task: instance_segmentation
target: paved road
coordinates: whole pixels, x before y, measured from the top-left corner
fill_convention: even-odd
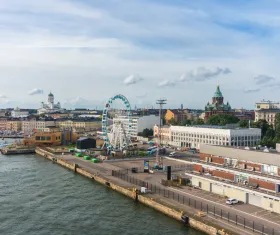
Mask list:
[[[183,187],[179,188],[171,187],[165,187],[165,189],[175,193],[175,201],[180,193],[179,199],[182,203],[182,197],[184,196],[186,200],[191,199],[191,206],[201,209],[201,203],[203,203],[202,206],[203,211],[207,211],[207,203],[209,211],[214,212],[214,206],[215,208],[215,214],[219,217],[222,212],[223,217],[228,217],[228,211],[229,213],[229,220],[235,221],[237,216],[238,223],[243,224],[245,219],[245,224],[251,227],[253,226],[252,220],[254,224],[255,229],[262,231],[262,225],[264,225],[264,234],[280,235],[280,226],[279,222],[275,219],[257,216],[252,213],[257,211],[261,211],[263,209],[250,205],[244,204],[236,206],[229,206],[225,204],[225,199],[217,196],[213,195],[215,197],[207,197],[210,193],[205,193],[204,191],[197,189],[193,189],[189,187]],[[164,174],[157,174],[157,173],[152,176],[149,174],[139,173],[141,174],[134,174],[132,175],[144,181],[146,181],[153,186],[164,188],[159,181],[167,176]],[[167,196],[172,197],[174,196],[171,193]],[[276,231],[272,231],[273,228]],[[270,228],[266,229],[265,227]]]
[[[213,210],[214,205],[216,209],[215,214],[219,216],[222,208],[223,217],[225,217],[225,213],[230,212],[229,219],[235,222],[236,218],[236,215],[238,215],[238,223],[241,224],[245,221],[241,217],[246,219],[246,224],[253,226],[247,222],[250,221],[254,221],[254,227],[261,231],[262,229],[262,225],[265,225],[269,230],[264,229],[264,234],[276,235],[280,235],[280,227],[279,223],[275,222],[271,219],[269,220],[265,217],[263,218],[256,215],[249,208],[254,206],[249,205],[231,206],[225,205],[224,202],[225,199],[219,201],[216,197],[210,198],[203,194],[197,192],[204,192],[201,190],[195,189],[191,189],[187,187],[178,188],[170,187],[165,188],[165,189],[175,193],[175,195],[180,194],[179,201],[183,202],[182,201],[183,196],[187,201],[187,197],[191,199],[191,207],[196,200],[196,208],[200,210],[199,206],[203,203],[203,208],[205,211],[205,207],[208,203],[209,210]],[[95,164],[85,160],[69,155],[60,156],[70,162],[74,162],[78,164],[82,167],[91,172],[97,172],[109,178],[112,178],[111,174],[112,170],[128,169],[132,166],[143,166],[143,161],[139,160],[139,161],[109,162],[109,163]],[[130,175],[147,182],[158,187],[164,188],[160,183],[161,179],[166,177],[166,175],[162,173],[150,174],[142,173]],[[175,161],[170,160],[166,160],[168,164],[174,164]],[[272,228],[276,229],[273,234]],[[248,209],[249,213],[246,210]],[[259,209],[261,208],[255,207]],[[127,173],[131,174],[130,172]]]

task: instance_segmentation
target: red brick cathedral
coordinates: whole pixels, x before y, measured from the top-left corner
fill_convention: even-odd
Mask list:
[[[227,104],[224,104],[224,98],[221,91],[220,90],[220,86],[218,85],[215,93],[213,97],[212,98],[212,102],[210,105],[209,101],[205,107],[205,121],[207,121],[209,117],[216,114],[227,113],[233,113],[231,107],[227,101]]]

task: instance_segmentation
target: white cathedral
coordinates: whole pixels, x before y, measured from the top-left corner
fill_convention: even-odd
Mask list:
[[[38,109],[37,112],[39,114],[53,113],[62,111],[62,110],[60,102],[59,101],[56,105],[54,102],[54,95],[50,92],[48,96],[48,102],[46,105],[43,101],[41,104],[41,108]]]

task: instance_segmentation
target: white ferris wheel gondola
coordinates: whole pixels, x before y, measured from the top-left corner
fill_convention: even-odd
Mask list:
[[[131,141],[132,121],[131,108],[130,104],[128,100],[125,96],[119,94],[112,97],[108,100],[104,108],[102,118],[102,135],[106,146],[108,151],[122,151],[129,146],[129,145]],[[123,113],[127,114],[123,118],[124,121],[119,120],[114,123],[110,132],[109,134],[108,122],[108,118],[109,110],[114,101],[117,101],[115,100],[119,100],[124,104],[125,108],[125,112]]]

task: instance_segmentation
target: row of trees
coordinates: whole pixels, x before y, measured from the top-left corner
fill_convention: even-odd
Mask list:
[[[185,120],[181,122],[176,121],[174,118],[170,119],[168,122],[168,124],[173,125],[183,126],[190,125],[204,125],[202,124],[216,125],[225,126],[223,125],[237,123],[240,121],[236,116],[229,114],[215,114],[217,115],[210,116],[206,124],[203,119],[191,120]]]
[[[262,132],[262,138],[259,144],[264,146],[271,147],[275,148],[276,144],[280,142],[280,113],[277,113],[275,119],[275,126],[269,125],[266,120],[260,120],[256,122],[251,123],[250,127],[251,126],[253,128],[260,128]],[[240,122],[240,126],[243,127],[249,127],[249,121],[247,120],[243,120],[241,121]]]
[[[179,122],[177,121],[173,118],[169,120],[168,123],[168,124],[173,125],[181,126],[192,125],[202,125],[204,124],[204,120],[203,119],[191,120],[186,119],[186,120]]]
[[[138,136],[147,137],[153,136],[153,131],[154,130],[150,129],[147,128],[142,131],[144,132],[140,132],[139,131]]]
[[[207,122],[207,124],[211,125],[215,125],[224,126],[227,124],[235,124],[239,122],[241,120],[235,116],[231,114],[218,114],[210,116]]]
[[[236,124],[238,123],[240,127],[247,128],[251,127],[252,128],[260,128],[261,130],[261,134],[262,138],[259,144],[263,146],[271,147],[275,148],[276,147],[276,143],[280,143],[280,113],[279,113],[277,114],[276,115],[275,122],[275,126],[271,125],[265,120],[258,120],[257,122],[246,120],[240,120],[236,117],[234,115],[228,114],[219,114],[211,116],[208,120],[207,124],[214,125],[220,125],[222,126],[228,124]]]

